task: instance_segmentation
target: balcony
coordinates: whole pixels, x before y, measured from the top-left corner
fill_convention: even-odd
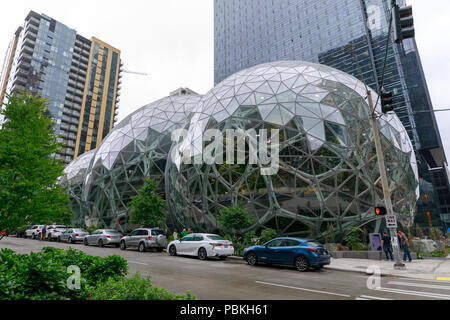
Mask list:
[[[28,54],[24,53],[21,53],[20,57],[19,55],[19,60],[22,60],[27,62],[31,62],[32,58],[32,56]]]
[[[39,27],[40,21],[40,20],[34,17],[30,17],[28,20],[28,24],[30,24],[34,26]]]

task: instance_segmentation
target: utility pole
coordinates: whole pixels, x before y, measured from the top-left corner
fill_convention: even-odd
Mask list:
[[[392,204],[390,191],[387,176],[384,157],[381,142],[378,126],[377,119],[375,115],[375,107],[373,103],[371,90],[367,90],[368,99],[371,112],[371,118],[375,141],[381,181],[382,185],[383,193],[388,216],[395,216]],[[397,227],[389,227],[394,254],[395,260],[394,269],[404,269],[406,264],[402,263],[400,248],[397,236]]]

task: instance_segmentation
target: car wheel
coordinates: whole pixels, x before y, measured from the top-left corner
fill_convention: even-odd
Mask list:
[[[85,246],[88,246],[89,244],[87,239],[85,237],[83,241],[83,242]]]
[[[68,243],[71,244],[73,243],[73,241],[72,237],[69,237],[68,239]]]
[[[102,239],[101,238],[98,242],[98,246],[100,247],[104,247],[104,244]]]
[[[177,254],[177,253],[175,245],[171,245],[173,246],[170,246],[169,251],[169,255],[172,256],[176,256]]]
[[[36,240],[36,235],[34,234],[32,234],[32,239],[35,240]]]
[[[207,257],[207,252],[205,248],[200,248],[198,251],[198,258],[201,260],[205,260],[209,257]]]
[[[59,236],[57,239],[57,242],[61,243],[59,242],[61,242],[61,238]]]
[[[121,241],[120,244],[120,249],[122,250],[126,250],[126,246],[125,241]]]
[[[253,266],[257,265],[258,263],[258,259],[257,255],[253,252],[249,252],[251,253],[248,253],[247,257],[247,261],[248,265]]]
[[[145,249],[145,244],[142,242],[141,242],[138,247],[138,251],[141,252],[145,252],[146,248]]]
[[[306,257],[302,256],[298,256],[295,261],[295,265],[298,271],[303,272],[307,271],[309,268],[309,263]]]

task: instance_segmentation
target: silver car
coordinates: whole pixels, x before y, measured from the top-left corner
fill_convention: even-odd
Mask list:
[[[122,238],[121,234],[117,231],[112,229],[100,229],[93,232],[89,235],[85,236],[83,241],[86,246],[89,245],[97,245],[100,247],[102,247],[106,245],[114,245],[119,248],[121,238]]]
[[[68,229],[67,227],[60,225],[49,225],[47,229],[46,239],[50,241],[55,240],[57,240],[60,235]]]
[[[31,238],[37,240],[35,239],[40,239],[42,230],[44,227],[44,225],[35,225],[30,228],[26,230],[26,238]]]
[[[141,228],[135,230],[130,234],[122,238],[120,242],[120,246],[121,250],[125,250],[128,248],[137,248],[139,252],[143,252],[148,249],[153,248],[160,252],[167,246],[167,241],[163,231],[157,228]]]
[[[79,228],[70,228],[68,229],[67,229],[63,232],[59,234],[57,239],[59,243],[60,242],[62,241],[70,243],[82,242],[87,235],[89,234],[85,229]]]

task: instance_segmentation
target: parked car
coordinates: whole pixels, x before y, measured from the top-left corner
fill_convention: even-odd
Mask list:
[[[254,246],[244,249],[243,258],[249,265],[253,266],[259,263],[288,265],[295,266],[299,271],[304,272],[308,270],[309,268],[320,269],[324,266],[330,264],[330,256],[326,249],[320,244],[307,239],[295,238],[278,238],[270,241],[263,245]]]
[[[62,241],[70,243],[75,243],[79,241],[82,242],[87,235],[89,234],[85,229],[79,228],[69,228],[59,234],[57,239],[58,243]]]
[[[66,226],[60,225],[50,225],[49,227],[48,225],[46,239],[50,241],[54,240],[56,241],[60,235],[68,229]]]
[[[15,232],[17,238],[26,238],[26,230],[32,229],[31,228],[31,226],[26,226],[28,227],[21,227],[16,230],[16,234]]]
[[[42,230],[44,226],[45,225],[33,225],[31,228],[26,230],[26,238],[39,239],[40,239]]]
[[[83,242],[86,246],[89,245],[97,245],[100,247],[102,247],[106,245],[114,245],[119,248],[121,238],[122,238],[121,234],[117,231],[112,229],[99,229],[89,234],[84,237]]]
[[[170,256],[182,255],[198,256],[200,260],[205,260],[209,257],[218,257],[223,260],[234,254],[234,247],[231,241],[229,241],[218,235],[212,234],[190,234],[179,240],[175,240],[169,243],[168,248],[168,252]]]
[[[128,235],[122,238],[120,242],[120,249],[125,250],[128,248],[137,248],[139,252],[143,252],[149,249],[155,249],[159,252],[162,252],[167,245],[167,241],[164,233],[162,229],[156,228],[138,228]]]

